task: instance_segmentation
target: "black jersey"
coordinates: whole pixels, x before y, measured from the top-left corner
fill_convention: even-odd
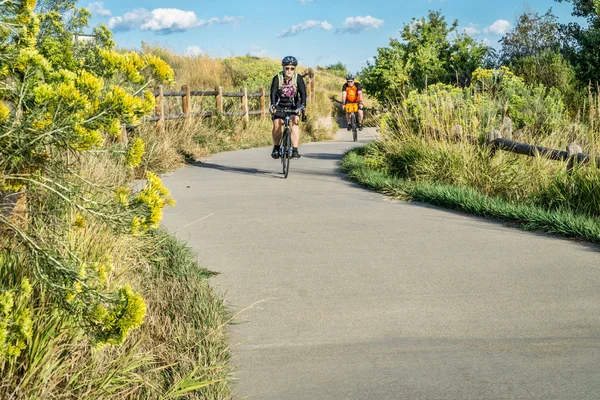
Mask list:
[[[303,77],[297,74],[297,89],[290,90],[291,88],[287,85],[283,85],[280,89],[279,84],[279,78],[277,74],[273,79],[272,82],[270,94],[271,103],[272,105],[284,108],[293,108],[306,107],[306,89]]]

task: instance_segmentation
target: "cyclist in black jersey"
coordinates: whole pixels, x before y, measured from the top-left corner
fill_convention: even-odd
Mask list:
[[[301,158],[298,149],[300,136],[299,119],[300,112],[306,108],[306,88],[303,78],[295,71],[298,64],[297,58],[290,56],[286,56],[282,61],[283,71],[273,78],[270,93],[271,104],[270,111],[272,115],[273,123],[273,131],[272,131],[274,147],[271,155],[275,159],[279,158],[279,145],[284,125],[285,114],[276,111],[280,108],[291,109],[296,110],[296,115],[290,118],[291,135],[292,143],[292,158]]]

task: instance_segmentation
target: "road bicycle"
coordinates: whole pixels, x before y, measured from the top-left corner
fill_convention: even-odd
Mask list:
[[[276,112],[282,113],[285,115],[284,122],[284,128],[282,134],[280,145],[280,156],[284,178],[288,177],[292,148],[291,136],[290,117],[297,116],[296,110],[283,108],[276,108]]]
[[[351,128],[353,135],[353,141],[355,142],[357,141],[358,131],[357,127],[358,123],[358,113],[359,107],[358,103],[347,103],[345,106],[346,113],[350,113],[350,121],[349,125]]]

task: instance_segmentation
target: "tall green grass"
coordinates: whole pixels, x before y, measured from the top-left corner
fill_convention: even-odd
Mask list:
[[[476,188],[464,185],[448,184],[423,180],[411,180],[395,175],[388,170],[379,167],[371,162],[368,153],[371,147],[356,148],[349,151],[342,160],[342,169],[347,172],[349,178],[370,188],[403,200],[421,202],[480,216],[518,223],[523,229],[540,231],[588,240],[595,243],[600,243],[600,222],[598,218],[574,212],[567,209],[559,209],[551,210],[533,203],[530,204],[510,201],[501,197],[487,195],[482,193]]]

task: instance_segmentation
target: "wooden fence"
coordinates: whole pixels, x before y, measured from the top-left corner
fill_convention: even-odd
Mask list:
[[[270,93],[262,87],[258,92],[248,92],[247,88],[242,88],[240,92],[224,92],[221,86],[216,87],[214,91],[203,91],[191,90],[189,85],[183,85],[180,91],[164,91],[162,86],[156,87],[154,93],[156,101],[155,115],[143,119],[143,122],[148,122],[155,121],[158,129],[163,133],[165,128],[165,121],[169,120],[180,119],[190,120],[194,117],[213,117],[218,115],[242,117],[243,125],[247,126],[251,115],[260,116],[261,119],[266,119],[267,110],[267,99]],[[206,97],[215,97],[215,111],[211,111],[191,112],[190,106],[191,98],[195,96]],[[181,97],[181,113],[165,115],[165,97]],[[314,96],[316,89],[316,84],[314,72],[309,70],[302,77],[309,77],[305,81],[307,93],[307,101],[314,102]],[[224,112],[223,98],[239,98],[241,102],[241,111],[237,112]],[[260,110],[249,110],[249,99],[259,98]]]
[[[501,150],[523,155],[535,157],[540,156],[552,160],[563,161],[567,161],[567,171],[570,175],[573,170],[575,163],[580,164],[586,164],[595,161],[596,165],[600,168],[600,157],[594,157],[588,154],[582,152],[581,147],[575,143],[571,143],[567,146],[566,151],[557,150],[515,141],[509,139],[503,138],[501,132],[497,130],[492,130],[487,134],[486,143],[491,149],[492,156],[499,150]]]

